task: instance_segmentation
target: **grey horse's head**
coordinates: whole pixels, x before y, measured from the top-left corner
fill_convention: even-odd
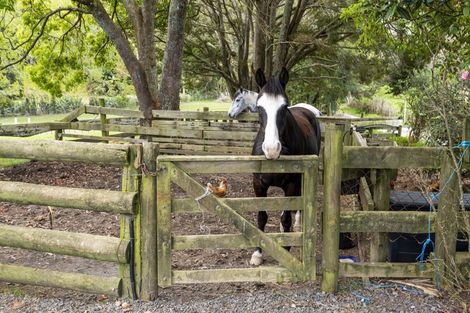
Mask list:
[[[257,112],[256,101],[258,94],[254,92],[241,88],[237,90],[234,96],[234,99],[230,108],[228,114],[230,118],[235,118],[239,115],[244,111],[248,109],[252,112]]]

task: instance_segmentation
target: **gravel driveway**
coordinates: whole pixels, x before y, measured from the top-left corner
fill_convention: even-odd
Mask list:
[[[357,280],[342,281],[340,288],[343,290],[334,295],[322,293],[317,284],[298,284],[294,285],[286,284],[281,285],[273,284],[228,284],[197,286],[173,287],[161,291],[158,299],[153,302],[132,301],[123,299],[108,298],[101,296],[80,294],[58,289],[13,285],[0,284],[0,312],[22,312],[26,313],[35,312],[143,312],[163,312],[167,313],[178,312],[286,312],[464,312],[462,308],[447,297],[432,297],[412,288],[386,282],[375,282],[368,288],[360,288]]]

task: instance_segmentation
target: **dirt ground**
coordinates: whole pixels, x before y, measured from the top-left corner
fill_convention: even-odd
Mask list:
[[[34,205],[18,205],[10,203],[0,203],[0,223],[23,226],[79,232],[119,237],[119,215],[80,210],[52,208]],[[100,189],[119,190],[121,183],[121,171],[118,167],[73,163],[47,162],[32,162],[0,170],[0,180],[7,180],[49,185]],[[11,263],[65,271],[113,276],[117,274],[117,266],[112,263],[93,261],[75,257],[54,255],[50,253],[34,252],[18,249],[0,247],[0,263]],[[173,269],[195,269],[249,267],[249,259],[253,250],[204,249],[172,252]],[[235,229],[226,224],[213,214],[206,213],[202,214],[182,214],[172,217],[172,229],[175,234],[203,234],[236,233]],[[241,197],[254,196],[250,175],[220,173],[216,175],[196,175],[195,178],[204,184],[208,182],[217,183],[221,177],[227,177],[229,186],[228,197]],[[269,288],[269,285],[247,284],[218,284],[216,288],[212,285],[200,285],[176,287],[171,291],[186,298],[190,290],[196,297],[194,291],[210,293],[215,292],[235,292],[240,289],[249,290],[260,288]],[[60,297],[73,297],[73,292],[57,289],[14,285],[0,282],[0,291],[20,288],[23,292],[41,295],[41,293],[52,293]],[[279,232],[279,214],[270,214],[266,232]],[[173,185],[172,192],[175,197],[185,197],[182,190]],[[403,181],[397,180],[396,186],[409,188],[409,179],[403,179]],[[317,272],[320,267],[321,246],[317,243]],[[342,251],[343,255],[357,255],[357,248]],[[282,194],[279,189],[270,189],[269,196]],[[248,213],[247,217],[256,224],[256,213]],[[350,196],[341,200],[350,205],[355,200]],[[277,265],[272,258],[267,257],[265,264]],[[298,249],[293,249],[292,253],[298,256]],[[319,240],[321,235],[317,226]]]

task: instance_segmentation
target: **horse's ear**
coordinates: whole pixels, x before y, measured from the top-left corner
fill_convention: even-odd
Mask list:
[[[279,81],[283,87],[284,88],[285,88],[288,82],[289,78],[288,70],[284,67],[283,66],[279,74]]]
[[[262,69],[260,68],[256,71],[255,76],[256,82],[259,87],[259,88],[263,88],[263,87],[266,83],[266,78],[264,73]]]

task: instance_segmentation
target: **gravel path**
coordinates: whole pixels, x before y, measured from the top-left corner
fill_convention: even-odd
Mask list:
[[[439,298],[426,295],[416,290],[394,284],[384,283],[373,283],[371,288],[363,289],[357,289],[358,281],[344,281],[340,286],[343,290],[334,295],[322,293],[317,284],[280,285],[274,284],[257,285],[253,284],[242,284],[177,287],[173,287],[162,291],[157,301],[151,302],[132,301],[121,299],[107,298],[100,296],[79,294],[66,291],[59,292],[55,289],[43,288],[32,290],[26,294],[17,295],[23,286],[11,285],[0,293],[0,312],[22,312],[26,313],[37,312],[62,312],[66,313],[77,312],[163,312],[167,313],[180,312],[295,312],[464,312],[456,304],[451,302],[448,297]]]

